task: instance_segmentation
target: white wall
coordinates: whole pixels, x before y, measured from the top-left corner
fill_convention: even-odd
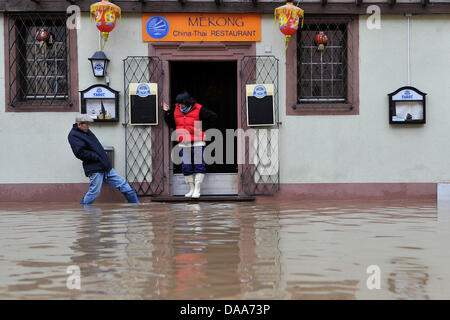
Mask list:
[[[124,93],[123,60],[128,56],[148,56],[148,44],[142,41],[141,20],[141,14],[129,14],[125,13],[122,17],[122,23],[117,22],[114,30],[110,33],[109,38],[103,51],[110,61],[107,71],[110,77],[110,87],[115,90],[120,91],[120,121],[117,123],[95,123],[90,127],[104,146],[114,146],[115,150],[115,168],[119,174],[125,176],[125,130],[122,124],[124,121]],[[98,33],[94,23],[90,23],[88,14],[83,14],[82,24],[86,28],[81,30],[83,37],[79,36],[78,42],[79,75],[80,91],[96,83],[105,83],[104,79],[99,81],[93,76],[91,66],[89,63],[88,58],[92,56],[95,51],[99,51]]]
[[[411,20],[411,37],[412,85],[427,93],[427,124],[407,127],[388,125],[388,94],[407,83],[407,19],[403,16],[382,16],[382,30],[367,30],[365,16],[360,17],[359,64],[360,74],[360,114],[349,116],[285,116],[285,83],[286,73],[283,37],[270,14],[262,17],[262,40],[257,45],[257,54],[273,54],[280,60],[279,71],[280,122],[281,183],[413,182],[441,182],[450,180],[450,148],[447,137],[450,110],[447,106],[450,100],[450,82],[447,78],[450,62],[446,55],[450,50],[450,42],[445,40],[450,26],[450,15],[414,16]],[[67,135],[73,123],[74,113],[51,113],[47,112],[19,113],[5,113],[3,103],[0,107],[0,144],[2,148],[0,159],[0,183],[27,183],[86,182],[80,161],[74,157],[67,141]],[[111,77],[110,87],[120,91],[120,122],[111,124],[93,124],[92,128],[103,145],[114,146],[116,152],[115,167],[124,176],[125,161],[123,117],[123,60],[127,55],[147,56],[147,44],[142,42],[140,14],[124,14],[121,24],[116,25],[104,50],[111,61],[108,71]],[[80,91],[98,82],[93,76],[88,59],[98,48],[98,34],[94,24],[89,21],[89,15],[85,13],[82,17],[81,29],[78,34],[78,56]],[[0,87],[5,88],[4,77],[4,63],[0,67]],[[4,60],[4,41],[0,41],[0,60]],[[272,45],[272,53],[264,52],[265,45]],[[0,31],[3,35],[3,15],[0,15]],[[0,101],[5,101],[4,89],[0,93]]]
[[[281,53],[282,35],[274,25],[271,17],[264,18],[262,43],[257,47],[262,55],[264,43],[271,43],[280,59],[280,119],[283,124],[280,129],[281,183],[419,182],[437,182],[450,180],[450,145],[447,141],[450,115],[448,105],[450,98],[450,84],[446,70],[450,70],[450,60],[445,53],[450,51],[450,42],[444,40],[450,25],[449,15],[415,16],[411,18],[411,84],[427,94],[427,121],[426,125],[404,126],[388,125],[388,101],[387,94],[407,84],[407,18],[403,16],[387,16],[382,16],[382,28],[378,30],[369,30],[366,26],[366,16],[361,16],[359,26],[360,38],[359,42],[360,78],[360,114],[350,116],[285,116],[285,53]]]
[[[67,136],[74,122],[76,112],[23,112],[17,113],[11,112],[5,113],[5,91],[0,89],[0,145],[2,149],[0,159],[0,183],[67,183],[88,182],[82,168],[81,161],[74,157],[67,140]],[[117,23],[115,29],[111,32],[104,51],[110,61],[108,72],[111,76],[110,86],[114,89],[120,91],[120,123],[106,124],[93,123],[91,128],[104,146],[115,146],[115,167],[119,174],[125,175],[125,149],[123,121],[123,59],[130,55],[148,55],[147,44],[142,42],[141,27],[141,14],[124,14],[122,18],[122,24]],[[88,13],[83,13],[81,21],[81,28],[78,32],[79,91],[97,83],[104,83],[103,80],[99,81],[92,75],[92,70],[88,59],[98,48],[98,32],[93,22],[91,24]],[[0,63],[0,88],[5,88],[4,70],[5,64]],[[0,41],[0,61],[4,61],[4,41]],[[3,14],[0,18],[0,31],[3,35]]]

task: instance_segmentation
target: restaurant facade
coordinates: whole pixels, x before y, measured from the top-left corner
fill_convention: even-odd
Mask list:
[[[450,38],[450,1],[294,1],[291,5],[302,9],[297,30],[290,38],[281,33],[283,16],[273,16],[276,9],[287,4],[283,1],[113,1],[121,10],[113,15],[116,20],[106,39],[96,27],[97,17],[89,11],[95,1],[31,1],[0,1],[1,67],[0,90],[0,201],[79,201],[87,190],[88,180],[68,144],[67,137],[77,113],[87,113],[94,118],[91,128],[107,151],[117,172],[127,178],[144,201],[171,201],[187,191],[176,155],[176,143],[163,117],[162,102],[174,105],[176,94],[186,89],[201,104],[219,114],[217,124],[209,130],[211,140],[206,149],[214,160],[209,164],[202,191],[203,199],[275,201],[287,200],[358,199],[435,199],[446,196],[446,186],[450,178],[450,145],[448,141],[450,86],[446,70],[450,70]],[[104,185],[99,201],[124,201],[119,192]]]

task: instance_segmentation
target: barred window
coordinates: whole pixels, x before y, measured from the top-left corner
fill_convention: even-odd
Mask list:
[[[303,28],[297,32],[293,48],[288,47],[287,58],[288,67],[295,69],[291,74],[287,74],[287,87],[294,89],[287,94],[287,115],[306,114],[359,114],[358,83],[358,17],[346,16],[314,16],[305,18]],[[316,38],[322,33],[327,39],[323,51],[316,42]]]
[[[320,103],[324,102],[341,103],[347,101],[347,29],[346,24],[340,23],[338,24],[306,24],[303,29],[298,38],[298,57],[300,57],[298,64],[298,103]],[[329,39],[321,52],[318,48],[318,46],[315,42],[315,38],[321,31]]]
[[[9,105],[13,107],[28,106],[66,106],[70,104],[70,95],[69,90],[70,84],[69,69],[70,71],[69,44],[70,33],[66,28],[66,14],[17,13],[8,15],[9,67]]]

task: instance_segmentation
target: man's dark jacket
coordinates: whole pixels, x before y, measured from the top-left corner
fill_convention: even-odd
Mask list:
[[[76,123],[73,127],[68,136],[69,143],[75,156],[83,162],[83,166],[86,176],[90,175],[97,172],[108,172],[112,167],[108,157],[104,149],[92,131],[90,130],[86,133],[78,128]]]

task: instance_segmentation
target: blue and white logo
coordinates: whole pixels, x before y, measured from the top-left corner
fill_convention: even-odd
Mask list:
[[[402,99],[412,99],[413,97],[412,93],[408,90],[405,90],[402,96]]]
[[[97,71],[103,71],[103,63],[97,62],[95,63],[94,64],[94,70]]]
[[[258,85],[254,88],[253,95],[253,96],[259,99],[264,98],[266,95],[267,97],[267,92],[266,88],[262,85]]]
[[[150,87],[146,84],[139,84],[136,90],[136,94],[139,96],[144,98],[145,97],[149,96],[151,93]]]
[[[163,38],[168,34],[169,30],[169,25],[168,20],[161,16],[153,16],[147,21],[146,26],[146,30],[147,32],[152,38],[159,39]]]
[[[105,95],[105,94],[102,89],[103,88],[97,88],[96,92],[95,92],[92,94],[96,97],[104,97]]]

